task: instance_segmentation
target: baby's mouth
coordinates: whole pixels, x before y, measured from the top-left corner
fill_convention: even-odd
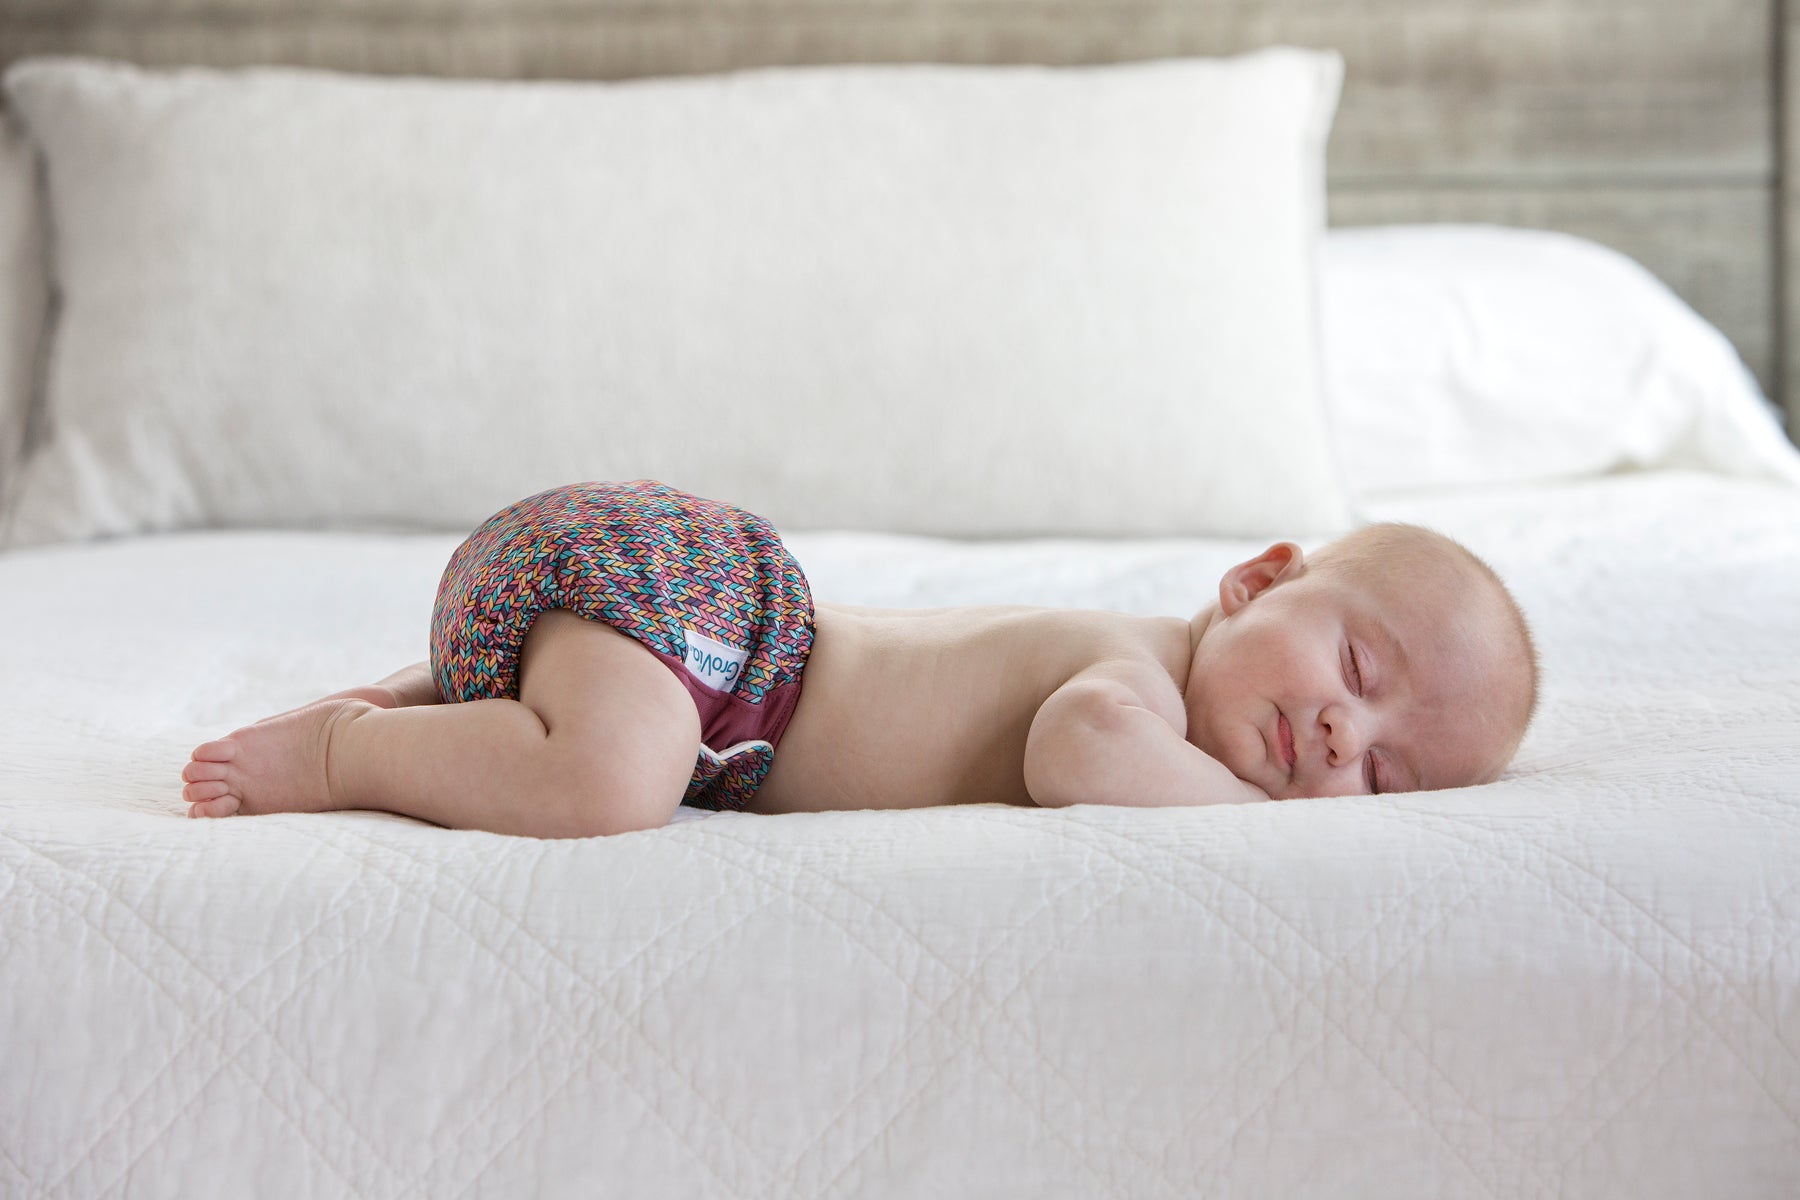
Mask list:
[[[1278,709],[1278,737],[1281,754],[1291,780],[1296,760],[1296,752],[1291,727],[1284,714]]]

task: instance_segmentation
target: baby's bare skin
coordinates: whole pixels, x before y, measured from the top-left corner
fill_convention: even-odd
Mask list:
[[[977,607],[905,610],[866,608],[820,603],[799,703],[778,748],[773,765],[747,810],[768,813],[854,808],[903,808],[986,802],[1033,805],[1024,778],[1026,740],[1034,718],[1047,698],[1079,671],[1108,659],[1134,661],[1163,676],[1170,696],[1179,696],[1192,656],[1193,622],[1178,618],[1132,616],[1113,612],[1025,607]]]
[[[1163,697],[1165,713],[1179,713],[1180,682],[1192,657],[1193,623],[1177,618],[1148,618],[1101,611],[1006,607],[887,610],[816,604],[815,630],[799,700],[768,773],[745,811],[761,813],[929,806],[987,802],[1033,805],[1025,780],[1026,740],[1047,698],[1082,669],[1104,662],[1129,664]],[[614,667],[590,671],[590,683],[616,677],[622,664],[640,673],[637,684],[613,689],[637,721],[650,706],[636,700],[656,688],[669,710],[692,726],[669,737],[671,773],[658,825],[672,812],[698,747],[698,715],[670,670],[646,648],[602,624],[554,609],[537,618],[522,654],[521,698],[439,706],[425,663],[258,722],[198,748],[183,775],[194,816],[217,816],[374,806],[438,821],[546,835],[519,798],[524,771],[501,761],[514,747],[530,751],[534,722],[566,727],[531,686],[547,677],[531,664],[567,664],[586,646],[615,657]],[[455,763],[441,782],[410,798],[390,785],[370,794],[345,782],[367,774],[353,763],[371,711],[410,708],[408,716],[382,715],[388,735],[368,758],[418,760],[421,780],[435,765]],[[510,806],[503,823],[495,813],[438,805],[463,787]],[[671,722],[645,722],[632,743],[671,733]],[[500,739],[492,756],[476,752],[483,738]],[[495,778],[470,787],[485,766]]]

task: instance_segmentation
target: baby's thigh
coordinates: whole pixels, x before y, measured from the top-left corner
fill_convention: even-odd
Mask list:
[[[558,771],[577,802],[592,801],[628,828],[651,828],[665,823],[680,803],[692,774],[700,741],[700,719],[691,695],[669,668],[645,646],[609,625],[558,608],[538,615],[521,646],[519,669],[519,699],[543,720]]]

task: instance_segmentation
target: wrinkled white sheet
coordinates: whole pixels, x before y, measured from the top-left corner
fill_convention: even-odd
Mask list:
[[[1386,507],[1461,535],[1505,573],[1536,622],[1547,669],[1543,716],[1505,781],[1459,792],[1187,810],[973,808],[764,817],[697,814],[666,829],[589,842],[510,839],[368,814],[187,821],[177,771],[198,740],[422,657],[433,586],[456,537],[217,532],[0,555],[0,1180],[5,1196],[370,1195],[1097,1196],[1792,1195],[1800,1163],[1800,491],[1672,474]],[[820,598],[872,604],[1040,603],[1186,614],[1249,543],[941,543],[891,536],[813,534],[790,539]]]

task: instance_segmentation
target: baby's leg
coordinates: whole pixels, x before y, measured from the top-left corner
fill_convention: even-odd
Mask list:
[[[428,661],[422,661],[394,672],[376,683],[352,687],[329,695],[302,708],[328,701],[351,699],[361,700],[380,708],[395,708],[441,703]],[[261,720],[260,725],[283,720],[300,708],[296,708]]]
[[[379,707],[394,708],[437,703],[441,702],[428,660],[398,670],[375,683],[351,688],[333,694],[324,699],[352,698],[365,700]]]
[[[520,699],[383,709],[356,698],[327,699],[199,746],[183,775],[192,816],[371,807],[454,827],[542,837],[584,836],[661,826],[683,796],[699,747],[699,720],[693,701],[678,679],[645,647],[610,627],[558,609],[538,616],[521,650]]]

